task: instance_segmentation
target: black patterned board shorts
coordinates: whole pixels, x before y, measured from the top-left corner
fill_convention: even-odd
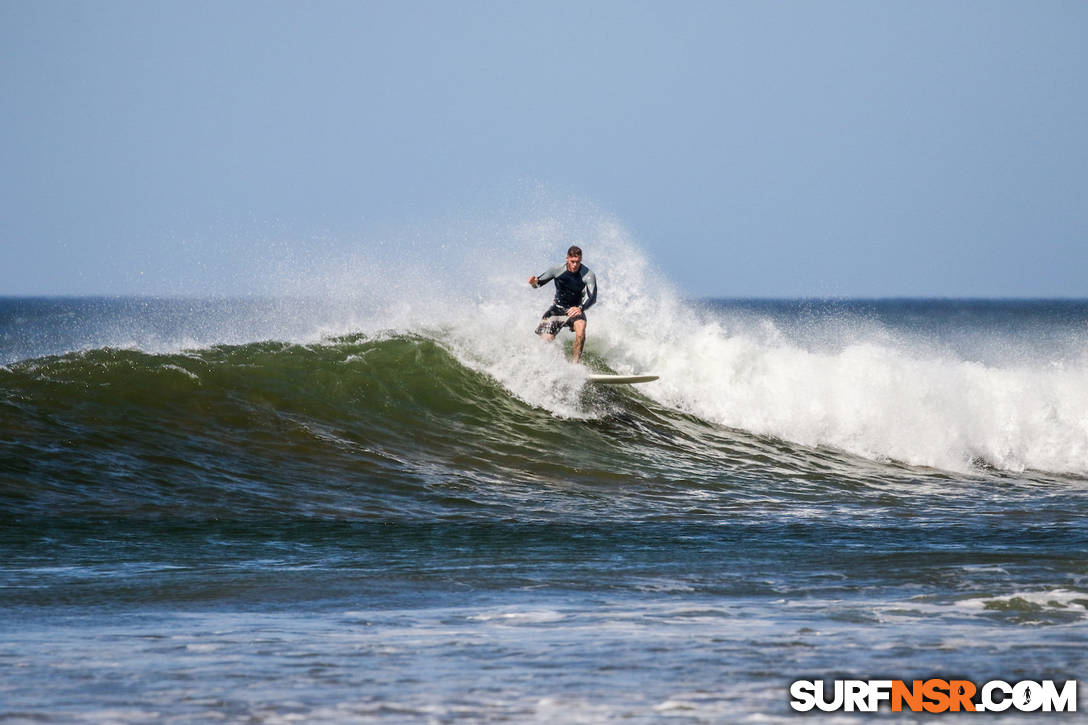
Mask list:
[[[583,312],[578,315],[573,317],[568,317],[566,313],[568,308],[557,305],[552,305],[544,314],[535,332],[538,336],[542,334],[555,335],[562,327],[567,327],[573,331],[573,323],[577,320],[587,320]]]

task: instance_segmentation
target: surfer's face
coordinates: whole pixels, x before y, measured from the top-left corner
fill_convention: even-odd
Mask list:
[[[567,268],[571,273],[578,272],[581,265],[581,256],[566,256],[566,262]]]

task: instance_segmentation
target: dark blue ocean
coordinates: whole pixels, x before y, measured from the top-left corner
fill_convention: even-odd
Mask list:
[[[1083,680],[1088,674],[1088,302],[1056,300],[684,300],[672,293],[649,297],[602,276],[602,302],[591,311],[585,368],[568,364],[570,336],[545,345],[530,333],[547,301],[516,279],[505,299],[406,298],[384,311],[359,298],[0,298],[0,723],[347,723],[360,722],[735,723],[833,719],[790,710],[789,684],[798,679]],[[889,722],[1067,722],[1083,715],[1009,713],[982,716],[882,714]],[[659,373],[653,384],[608,387],[586,384],[586,371]]]

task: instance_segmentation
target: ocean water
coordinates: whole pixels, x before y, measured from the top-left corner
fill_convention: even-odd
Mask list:
[[[417,295],[329,296],[1,299],[0,309],[0,722],[769,722],[836,719],[792,712],[788,685],[796,679],[1085,679],[1088,653],[1088,301],[883,300],[686,300],[623,247],[585,260],[601,278],[601,302],[590,313],[586,369],[659,373],[660,381],[640,386],[586,386],[584,368],[568,365],[569,337],[547,346],[530,334],[549,294],[528,289],[521,274],[493,269],[484,293],[436,284]],[[1008,713],[987,715],[989,722],[1063,722],[1081,715]],[[924,721],[918,715],[884,712],[894,723]]]

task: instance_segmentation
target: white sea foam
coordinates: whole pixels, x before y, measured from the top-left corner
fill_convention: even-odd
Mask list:
[[[1069,473],[1088,473],[1088,333],[1078,356],[1076,341],[1049,358],[1047,348],[1027,342],[1009,347],[1006,340],[981,340],[985,354],[973,355],[969,344],[956,348],[924,331],[908,335],[857,314],[843,312],[788,329],[768,315],[708,310],[682,298],[616,222],[588,214],[500,229],[447,250],[459,260],[443,259],[431,277],[402,258],[399,267],[407,273],[398,281],[382,280],[396,302],[374,317],[392,329],[418,331],[438,337],[463,362],[490,375],[523,400],[569,418],[598,414],[580,407],[578,395],[583,372],[563,363],[562,345],[543,345],[530,333],[538,316],[551,300],[551,289],[531,290],[526,278],[561,260],[568,243],[580,243],[600,285],[599,304],[591,310],[587,350],[619,373],[653,372],[662,378],[638,391],[660,402],[719,424],[810,446],[828,446],[869,458],[964,472],[980,464],[1013,471],[1029,469]]]
[[[568,616],[561,612],[553,610],[530,610],[528,611],[491,611],[468,616],[467,620],[486,622],[495,622],[514,625],[523,624],[549,624],[566,620]]]
[[[634,346],[616,340],[611,345],[628,366],[661,373],[662,383],[646,390],[654,398],[718,423],[813,446],[831,446],[864,456],[961,471],[978,462],[1010,470],[1036,469],[1064,472],[1088,472],[1088,365],[1035,366],[1016,363],[998,367],[940,355],[921,346],[858,339],[834,351],[816,351],[801,341],[770,341],[745,334],[732,334],[717,322],[685,323],[676,340],[644,339]]]
[[[997,596],[979,596],[959,601],[958,606],[965,609],[976,611],[1014,607],[1041,610],[1066,610],[1076,612],[1088,612],[1088,593],[1064,589],[1053,589],[1043,591],[1025,591]]]

